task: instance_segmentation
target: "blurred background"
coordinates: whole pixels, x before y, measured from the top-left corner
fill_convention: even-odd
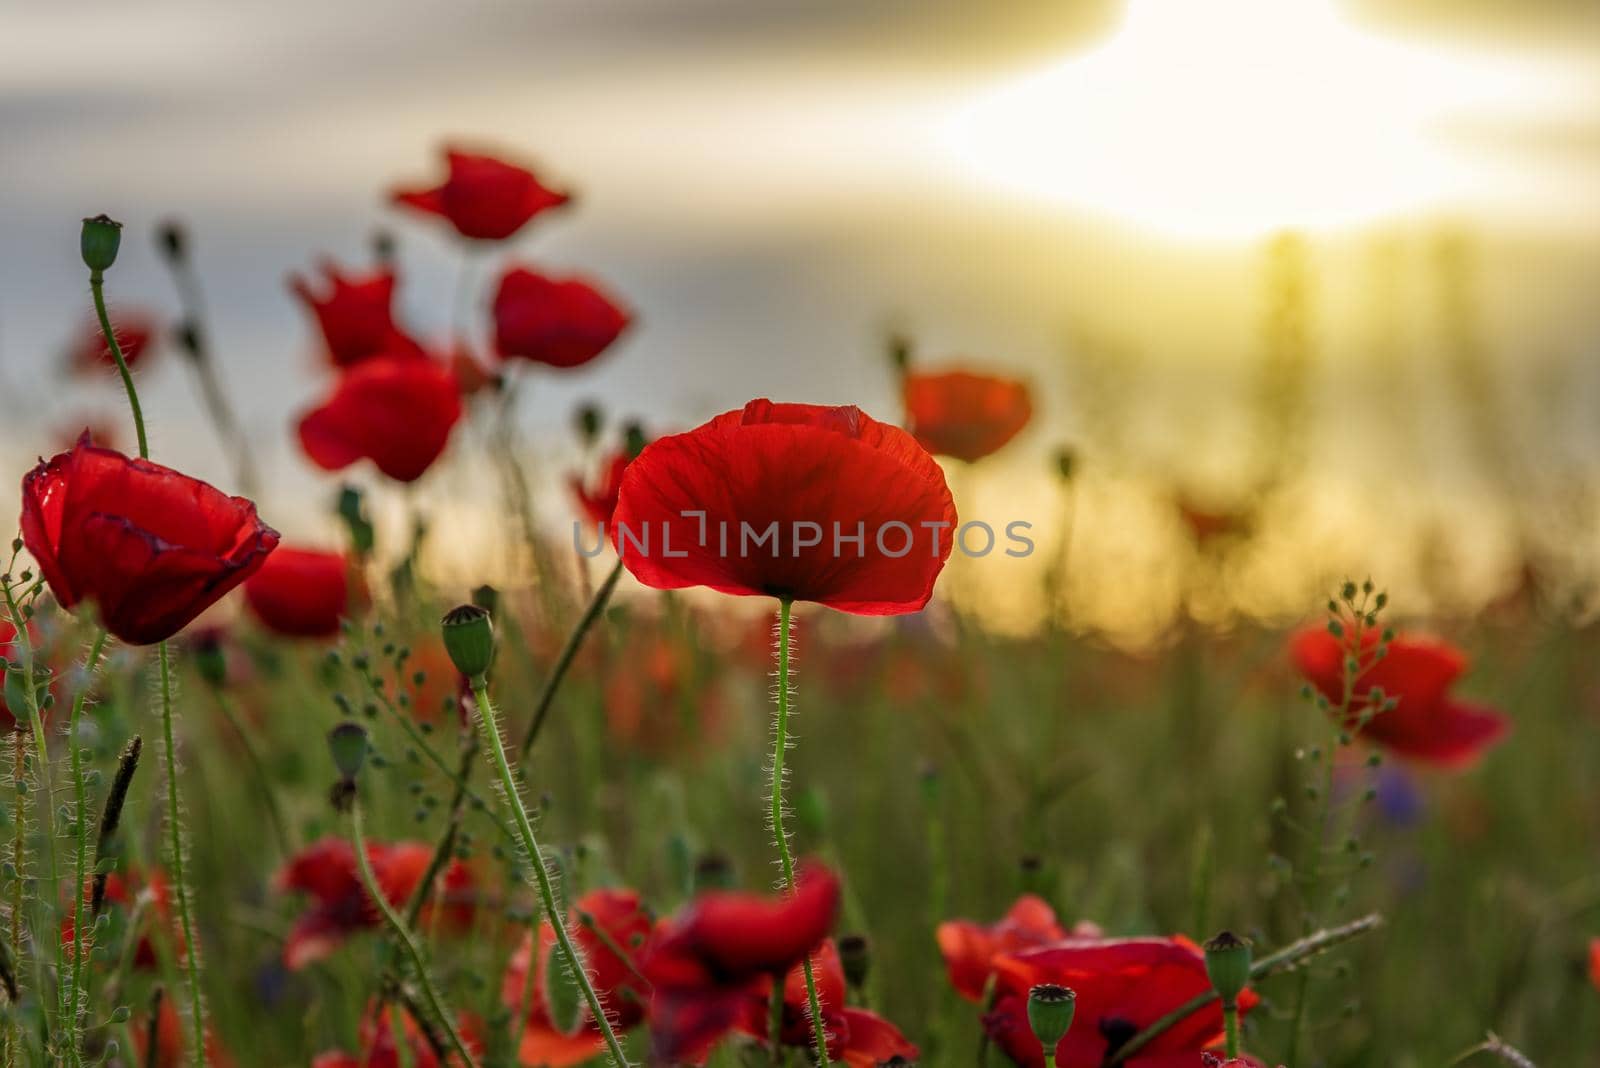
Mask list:
[[[519,395],[529,465],[551,489],[577,461],[570,412],[589,398],[665,433],[760,397],[858,405],[882,419],[901,418],[887,338],[910,337],[919,366],[960,365],[1025,377],[1035,388],[1033,425],[979,471],[950,469],[963,518],[1033,522],[1040,550],[1029,560],[960,561],[943,588],[1005,628],[1029,629],[1049,613],[1129,647],[1156,642],[1176,619],[1277,621],[1305,614],[1338,576],[1373,572],[1411,612],[1469,614],[1510,596],[1534,596],[1551,611],[1587,618],[1600,595],[1600,7],[1587,0],[1244,0],[973,4],[957,2],[743,4],[714,0],[431,4],[0,3],[0,454],[14,477],[88,421],[122,414],[114,375],[89,384],[68,376],[65,350],[90,309],[76,238],[81,216],[106,211],[129,227],[108,287],[114,304],[176,315],[177,299],[150,235],[168,217],[189,225],[224,383],[257,445],[266,518],[298,541],[333,535],[327,505],[338,483],[299,456],[292,423],[324,391],[313,325],[285,282],[324,255],[360,266],[380,229],[397,238],[405,318],[422,337],[445,340],[462,253],[442,232],[388,208],[386,190],[432,177],[447,139],[531,161],[581,203],[528,229],[512,251],[543,267],[592,273],[627,301],[639,322],[612,353],[578,372],[532,374]],[[453,458],[416,491],[437,508],[427,560],[440,576],[478,582],[500,536],[462,427]],[[234,489],[175,349],[147,362],[140,378],[158,457]],[[571,516],[552,491],[541,517],[565,540]],[[392,524],[418,503],[387,490]],[[1059,598],[1044,595],[1053,564],[1066,576]]]

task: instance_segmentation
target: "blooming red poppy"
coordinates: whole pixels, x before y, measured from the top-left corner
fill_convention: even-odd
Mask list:
[[[406,1065],[416,1068],[440,1068],[459,1065],[459,1059],[453,1054],[442,1063],[416,1020],[408,1011],[403,1015],[404,1057],[394,1035],[393,1016],[402,1010],[393,1005],[386,1008],[375,1001],[363,1012],[358,1037],[361,1051],[360,1056],[337,1050],[323,1052],[312,1059],[311,1068],[402,1068]],[[480,1056],[483,1049],[477,1020],[464,1013],[458,1016],[458,1031],[467,1049]]]
[[[854,614],[883,615],[915,611],[925,606],[956,538],[956,510],[938,463],[906,432],[872,419],[857,408],[775,403],[762,399],[722,415],[687,433],[664,437],[648,445],[625,471],[611,533],[613,544],[629,570],[645,585],[666,589],[703,585],[728,594],[769,596],[816,602]]]
[[[603,526],[609,525],[620,493],[623,474],[632,459],[625,449],[620,449],[602,458],[599,465],[597,477],[587,480],[576,474],[569,477],[569,486],[584,516],[592,523]]]
[[[350,564],[343,553],[281,546],[244,585],[245,599],[256,618],[271,631],[289,637],[326,638],[338,634],[341,619],[350,611],[353,593],[358,600],[361,591],[352,589]]]
[[[1075,1021],[1057,1049],[1057,1068],[1095,1068],[1142,1029],[1211,988],[1200,949],[1182,935],[1169,938],[1113,939],[1071,938],[1046,946],[998,957],[995,962],[996,994],[993,1010],[984,1017],[984,1027],[992,1039],[1022,1068],[1043,1068],[1043,1051],[1026,1018],[1029,990],[1041,982],[1065,986],[1076,993]],[[1127,1068],[1155,1068],[1187,1063],[1199,1068],[1199,1054],[1223,1038],[1221,1005],[1214,1001],[1173,1025],[1127,1062]],[[1260,999],[1248,989],[1239,996],[1240,1012],[1248,1012]]]
[[[227,496],[210,485],[149,461],[133,459],[82,440],[71,450],[41,463],[23,478],[22,537],[60,605],[69,610],[82,602],[93,603],[106,630],[131,645],[154,644],[172,636],[259,568],[278,543],[279,535],[260,521],[253,503],[243,498]]]
[[[158,321],[154,315],[138,309],[118,309],[111,317],[113,331],[128,367],[133,368],[148,354],[153,352],[160,329]],[[116,361],[106,341],[97,315],[84,320],[68,351],[68,366],[75,374],[88,375],[116,368]]]
[[[988,926],[961,919],[940,923],[935,935],[953,987],[962,997],[975,1002],[981,1001],[996,957],[1063,939],[1068,933],[1060,925],[1053,909],[1040,897],[1030,894],[1021,895],[1000,921]]]
[[[588,364],[613,344],[631,322],[631,315],[594,284],[579,278],[553,278],[524,267],[512,266],[501,276],[492,305],[497,355],[503,360],[516,357],[562,369]]]
[[[377,356],[423,356],[423,350],[396,325],[393,315],[393,299],[397,281],[395,273],[386,268],[366,273],[343,273],[332,261],[324,261],[318,265],[324,282],[319,290],[310,279],[298,274],[291,276],[290,287],[314,315],[323,337],[328,360],[336,366],[346,367]]]
[[[928,451],[973,463],[995,452],[1012,440],[1027,425],[1032,413],[1030,391],[1024,382],[958,370],[939,373],[909,373],[904,377],[902,389],[909,430]]]
[[[363,361],[342,374],[331,395],[301,417],[298,427],[300,442],[309,459],[326,470],[340,470],[364,458],[370,458],[383,474],[402,482],[416,481],[442,453],[462,410],[456,381],[450,371],[430,360],[387,356]]]
[[[653,988],[650,1009],[652,1035],[660,1055],[667,1060],[693,1059],[740,1021],[753,983],[787,974],[822,944],[836,919],[840,901],[839,879],[821,863],[803,862],[793,891],[777,898],[727,891],[701,893],[683,915],[661,927],[644,957],[642,969]]]
[[[895,1058],[915,1061],[920,1052],[893,1023],[867,1010],[846,1006],[846,979],[836,945],[829,938],[811,956],[814,980],[823,1017],[830,1059],[844,1062],[853,1068],[874,1068]],[[784,977],[780,1041],[785,1045],[811,1049],[814,1039],[803,965],[794,966]],[[744,999],[744,1012],[737,1029],[763,1043],[769,1038],[771,979],[766,979],[754,984]]]
[[[571,911],[570,927],[613,1028],[622,1033],[643,1020],[649,988],[636,966],[654,927],[650,914],[641,907],[639,895],[633,890],[602,888],[583,894]],[[519,1011],[526,994],[529,1011],[518,1056],[523,1064],[562,1068],[588,1060],[604,1051],[604,1038],[584,1005],[573,1030],[563,1030],[552,1018],[546,977],[551,967],[561,968],[554,930],[547,920],[541,926],[536,965],[530,936],[526,937],[509,964],[502,985],[502,1002],[514,1012]],[[532,965],[532,991],[526,990]]]
[[[304,893],[313,900],[292,928],[285,945],[284,961],[287,968],[296,971],[331,954],[349,935],[380,925],[381,914],[364,889],[353,847],[344,839],[329,837],[309,845],[287,861],[274,882],[278,890]],[[432,857],[433,847],[423,842],[367,843],[367,854],[377,883],[390,905],[403,908],[421,883]],[[474,883],[470,870],[458,860],[450,862],[434,891],[438,901],[425,907],[425,913],[437,904],[446,927],[463,931],[472,923]]]
[[[1407,759],[1443,768],[1465,768],[1509,734],[1512,721],[1498,710],[1457,700],[1448,691],[1467,666],[1467,657],[1456,648],[1438,639],[1401,636],[1390,643],[1383,659],[1371,659],[1381,637],[1375,628],[1364,628],[1359,654],[1364,667],[1355,682],[1347,725],[1361,736]],[[1343,697],[1345,660],[1353,639],[1337,639],[1323,627],[1310,627],[1292,636],[1289,650],[1296,667],[1337,708]],[[1399,703],[1390,711],[1373,711],[1368,696],[1375,687]]]
[[[510,237],[537,215],[570,202],[570,195],[545,186],[530,170],[489,156],[447,148],[444,152],[449,174],[442,184],[430,188],[397,190],[391,195],[395,203],[447,219],[464,237],[486,240],[500,240]]]

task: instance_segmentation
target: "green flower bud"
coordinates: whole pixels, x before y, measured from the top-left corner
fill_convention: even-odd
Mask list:
[[[1063,481],[1070,482],[1075,474],[1077,465],[1077,454],[1075,450],[1069,447],[1063,447],[1057,450],[1055,456],[1058,474]]]
[[[1205,965],[1208,976],[1224,1005],[1233,1004],[1248,984],[1252,963],[1252,943],[1227,931],[1223,931],[1204,944]]]
[[[648,438],[641,424],[637,422],[631,422],[624,427],[624,446],[626,454],[629,458],[636,458],[644,449],[648,443]]]
[[[1032,987],[1029,992],[1027,1011],[1029,1022],[1047,1057],[1053,1057],[1055,1050],[1070,1028],[1075,1014],[1075,992],[1066,987],[1052,984],[1039,984]]]
[[[333,761],[341,776],[346,780],[352,780],[361,772],[368,754],[368,731],[356,721],[346,720],[334,727],[327,736]]]
[[[463,675],[475,682],[485,676],[493,660],[495,639],[490,613],[478,605],[464,604],[446,613],[441,622],[441,630],[446,649],[457,670]]]
[[[574,422],[580,440],[586,445],[592,445],[598,438],[604,424],[604,416],[601,408],[593,402],[581,405],[574,414]]]
[[[116,260],[120,245],[122,224],[113,220],[104,213],[91,218],[84,218],[81,234],[80,245],[83,260],[92,272],[102,272],[110,268]]]

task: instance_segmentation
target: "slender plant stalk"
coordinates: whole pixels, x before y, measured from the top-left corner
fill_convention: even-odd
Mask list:
[[[1239,1057],[1239,1012],[1237,1002],[1231,999],[1222,1006],[1225,1032],[1225,1055],[1230,1060]]]
[[[602,1032],[609,1054],[617,1068],[628,1068],[628,1062],[609,1018],[606,1014],[587,971],[580,953],[570,935],[565,916],[559,912],[551,879],[537,841],[502,739],[484,676],[480,675],[472,680],[477,710],[487,749],[518,831],[527,861],[534,873],[545,914],[555,933],[563,961],[580,987],[593,1019]]]
[[[15,807],[13,813],[15,828],[12,863],[15,871],[12,891],[9,939],[12,961],[20,961],[22,932],[23,886],[25,869],[26,825],[26,742],[24,733],[19,723],[12,733],[14,768]],[[16,1012],[6,1013],[6,1052],[5,1063],[8,1068],[15,1068],[19,1037]]]
[[[266,765],[228,696],[220,689],[213,690],[217,706],[238,738],[253,773],[258,782],[281,855],[287,857],[294,851],[288,830],[288,825],[268,775]]]
[[[1534,1062],[1518,1049],[1507,1043],[1491,1030],[1486,1036],[1485,1040],[1460,1054],[1450,1061],[1447,1068],[1454,1068],[1481,1053],[1493,1053],[1504,1062],[1512,1065],[1516,1068],[1536,1068]]]
[[[353,801],[350,810],[351,838],[360,874],[367,894],[377,906],[395,937],[411,961],[420,988],[431,1012],[445,1029],[454,1050],[467,1068],[477,1068],[477,1062],[467,1048],[455,1024],[454,1018],[444,1004],[429,975],[422,952],[411,932],[388,901],[372,869],[362,828],[361,809],[358,801]],[[404,1030],[393,1036],[397,1045],[404,1041]]]
[[[170,656],[167,644],[164,640],[158,647],[161,682],[161,705],[167,780],[168,823],[170,860],[174,883],[173,889],[186,951],[184,964],[188,986],[193,1035],[191,1059],[196,1068],[205,1067],[205,1029],[198,946],[195,936],[184,863],[184,848],[178,780],[178,764],[173,724]]]
[[[148,460],[149,450],[142,409],[132,377],[109,317],[103,291],[103,272],[93,269],[90,278],[90,286],[96,312],[102,331],[119,371],[133,415],[140,457]]]
[[[780,600],[778,654],[778,685],[771,787],[771,821],[780,856],[785,888],[792,893],[795,887],[795,867],[784,824],[783,792],[785,757],[788,744],[788,726],[790,691],[791,600]],[[824,1068],[829,1065],[825,1028],[811,960],[809,955],[803,963],[816,1055],[819,1064]]]
[[[81,1063],[82,1029],[80,1025],[82,1013],[86,1010],[84,959],[91,946],[92,933],[86,934],[84,919],[84,892],[89,876],[85,863],[89,848],[87,794],[78,735],[81,716],[88,692],[87,682],[75,697],[69,721],[67,740],[75,798],[75,863],[73,901],[73,954],[67,1000],[70,1016],[71,1061],[75,1064]],[[88,670],[91,674],[97,665],[107,639],[107,632],[101,627],[92,643],[88,659]]]
[[[542,690],[531,721],[519,747],[519,760],[525,759],[541,730],[558,690],[587,635],[604,610],[618,583],[624,569],[620,558],[591,599],[584,613],[570,634]]]

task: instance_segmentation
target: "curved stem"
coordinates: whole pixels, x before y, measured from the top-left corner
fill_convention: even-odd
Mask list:
[[[623,563],[619,559],[591,599],[588,606],[570,634],[541,693],[532,719],[519,747],[519,760],[526,757],[544,724],[556,693],[588,633],[604,610],[623,572]]]
[[[510,807],[526,858],[536,877],[537,886],[546,917],[554,930],[563,960],[583,994],[593,1019],[603,1034],[609,1054],[617,1068],[628,1068],[628,1062],[609,1018],[606,1014],[585,967],[584,962],[569,932],[566,918],[558,909],[552,883],[519,790],[519,785],[508,760],[484,676],[471,680],[480,723],[492,763],[499,777],[506,803]]]
[[[452,1046],[467,1068],[477,1068],[477,1063],[465,1045],[453,1019],[433,984],[420,948],[409,930],[388,901],[373,872],[362,829],[361,809],[358,801],[352,802],[350,811],[352,842],[359,872],[368,897],[374,902],[412,963],[418,983],[430,1010],[445,1029]],[[403,1030],[393,1035],[397,1046],[404,1043]]]
[[[198,947],[195,937],[184,864],[184,847],[178,781],[178,767],[173,722],[170,656],[167,644],[164,640],[158,647],[161,682],[161,707],[167,777],[168,839],[174,891],[185,949],[185,967],[193,1029],[191,1059],[196,1068],[205,1068],[205,1030]]]
[[[115,335],[109,316],[103,292],[103,274],[99,271],[92,271],[90,279],[90,285],[97,316],[104,336],[120,373],[132,412],[138,443],[140,457],[148,460],[149,450],[142,410],[131,373]]]
[[[783,598],[780,602],[778,651],[778,684],[771,789],[771,821],[781,860],[785,888],[792,893],[795,886],[795,867],[784,825],[783,789],[785,756],[788,745],[788,726],[790,691],[789,681],[792,601]],[[824,1068],[829,1065],[825,1028],[811,960],[809,955],[803,963],[816,1055],[819,1064]]]

